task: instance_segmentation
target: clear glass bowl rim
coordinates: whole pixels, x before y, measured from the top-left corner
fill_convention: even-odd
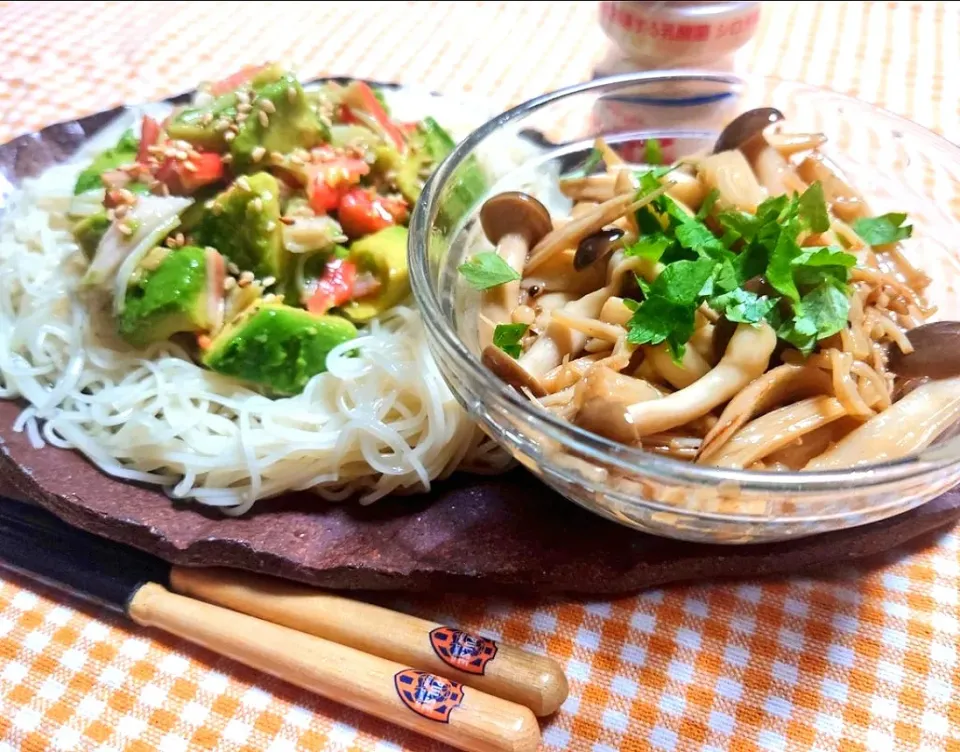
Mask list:
[[[929,142],[929,146],[946,152],[953,161],[960,165],[960,147],[930,130],[888,110],[829,89],[787,79],[729,74],[704,70],[687,69],[636,72],[598,78],[555,90],[517,105],[486,122],[460,142],[429,179],[411,217],[408,253],[412,291],[423,316],[428,335],[452,363],[460,378],[472,380],[488,409],[517,413],[526,425],[535,424],[538,432],[572,452],[629,473],[668,482],[682,482],[702,486],[733,485],[745,492],[801,494],[874,487],[916,478],[960,462],[960,437],[896,461],[867,464],[844,470],[807,472],[751,471],[697,465],[614,442],[580,428],[539,409],[489,373],[445,319],[429,262],[428,243],[444,186],[480,142],[508,124],[561,99],[585,93],[619,89],[627,85],[672,82],[698,82],[727,85],[732,88],[749,87],[753,81],[784,85],[865,106],[898,123],[904,134]]]

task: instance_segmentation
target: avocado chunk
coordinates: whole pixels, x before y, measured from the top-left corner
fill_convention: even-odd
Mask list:
[[[103,236],[107,231],[111,224],[105,212],[102,211],[84,218],[73,227],[73,236],[88,260],[92,260],[96,253],[97,248]]]
[[[102,174],[126,164],[135,163],[139,146],[139,140],[134,136],[132,131],[128,130],[121,137],[115,147],[104,151],[96,156],[90,166],[79,175],[74,188],[74,196],[103,187]]]
[[[154,269],[141,269],[140,277],[130,282],[118,323],[118,331],[122,338],[135,347],[144,347],[152,342],[163,341],[180,332],[208,331],[214,327],[209,296],[217,281],[222,290],[222,281],[208,279],[220,259],[208,260],[208,254],[217,252],[187,245],[179,250],[154,255],[159,259]]]
[[[348,303],[343,307],[343,313],[356,323],[363,323],[403,301],[409,295],[410,289],[407,259],[407,248],[408,230],[402,226],[392,226],[355,241],[350,248],[350,259],[357,264],[358,270],[373,273],[382,285],[376,293]]]
[[[428,117],[419,123],[410,140],[410,152],[397,168],[395,178],[397,187],[407,200],[413,204],[417,201],[429,172],[443,161],[455,149],[455,141],[432,117]],[[487,190],[487,180],[476,158],[470,155],[460,166],[451,182],[451,186],[441,199],[440,217],[449,225],[454,225]]]
[[[266,84],[255,90],[257,95],[252,103],[253,109],[240,126],[237,136],[230,144],[234,170],[242,170],[254,164],[253,153],[260,146],[267,152],[289,153],[298,148],[311,148],[327,138],[327,131],[309,104],[300,84],[292,74],[285,74],[277,80]],[[258,114],[263,111],[267,126]],[[265,110],[262,105],[267,102],[271,103]]]
[[[206,209],[195,230],[198,245],[212,246],[242,270],[249,270],[261,279],[271,276],[282,282],[286,281],[290,265],[290,253],[283,247],[278,183],[270,173],[260,172],[237,180],[214,199],[210,209]]]
[[[171,139],[182,140],[202,149],[219,152],[225,148],[226,142],[224,137],[225,131],[217,126],[218,121],[226,120],[231,122],[236,119],[238,100],[235,91],[217,97],[207,105],[202,107],[188,107],[177,111],[164,127]]]
[[[314,375],[325,372],[327,355],[334,347],[357,336],[357,329],[344,318],[332,315],[317,315],[272,301],[259,300],[217,334],[203,358],[203,364],[216,372],[264,387],[273,393],[289,395],[299,393]]]

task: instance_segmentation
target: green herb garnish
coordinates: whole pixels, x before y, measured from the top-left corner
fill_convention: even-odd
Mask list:
[[[822,233],[830,230],[830,222],[823,190],[821,183],[817,180],[799,197],[799,214],[813,232]]]
[[[885,245],[912,237],[913,225],[903,225],[907,217],[906,213],[888,213],[874,218],[862,218],[854,221],[852,226],[855,232],[868,244],[872,246]]]
[[[522,350],[521,341],[528,329],[527,324],[498,324],[495,328],[493,338],[493,344],[515,359],[519,357]]]
[[[716,202],[720,195],[719,189],[713,188],[704,199],[699,210],[696,212],[696,219],[701,220],[701,221],[710,215]]]
[[[660,232],[640,237],[637,242],[630,246],[624,249],[624,254],[629,257],[634,256],[648,259],[652,261],[659,261],[667,249],[674,245],[675,241],[664,233]]]
[[[663,156],[662,147],[659,139],[653,138],[645,140],[644,149],[644,160],[646,164],[653,165],[663,165]]]
[[[459,266],[458,270],[473,288],[479,290],[486,290],[509,282],[516,281],[521,278],[519,273],[511,267],[496,252],[482,252],[477,254],[469,261]]]
[[[805,295],[795,310],[795,318],[782,323],[778,329],[778,336],[793,345],[804,354],[809,354],[814,348],[817,341],[836,334],[846,326],[849,314],[849,300],[846,293],[833,284],[823,283]]]

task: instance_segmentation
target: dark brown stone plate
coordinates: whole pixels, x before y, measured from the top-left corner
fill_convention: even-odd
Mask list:
[[[305,493],[259,502],[251,514],[239,519],[225,518],[198,506],[174,504],[162,492],[106,477],[78,453],[52,448],[32,449],[25,435],[11,431],[21,405],[0,401],[0,494],[36,502],[80,528],[154,553],[176,564],[231,566],[342,589],[472,590],[508,587],[537,592],[623,593],[665,583],[697,579],[791,573],[886,552],[960,518],[960,491],[953,491],[911,512],[869,526],[783,543],[742,546],[697,545],[645,535],[600,518],[568,502],[521,470],[496,479],[466,476],[438,485],[429,495],[381,501],[371,507],[329,505]],[[113,110],[23,136],[0,147],[0,209],[12,186],[71,156],[83,142],[110,123],[120,111]]]

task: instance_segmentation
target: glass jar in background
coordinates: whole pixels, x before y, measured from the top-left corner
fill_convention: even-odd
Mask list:
[[[599,3],[600,25],[613,44],[607,55],[595,68],[594,75],[599,77],[638,70],[692,67],[726,71],[732,68],[734,54],[751,39],[757,29],[762,2],[639,2],[605,1]]]

